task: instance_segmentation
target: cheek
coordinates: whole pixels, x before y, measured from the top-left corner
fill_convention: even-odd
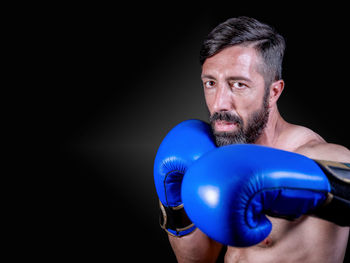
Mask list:
[[[262,96],[257,98],[257,96],[247,96],[243,98],[242,98],[239,100],[237,100],[237,112],[243,120],[245,124],[252,114],[260,109],[261,109],[262,105],[263,98]]]
[[[208,109],[211,115],[212,113],[213,115],[212,108],[214,103],[214,99],[215,97],[211,94],[207,94],[209,93],[204,92],[205,101]]]

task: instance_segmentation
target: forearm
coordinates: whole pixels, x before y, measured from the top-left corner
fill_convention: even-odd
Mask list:
[[[182,237],[181,238],[169,235],[169,240],[173,250],[179,263],[206,262],[215,262],[222,248],[221,244],[216,242],[208,237],[202,232],[198,228],[190,234]]]
[[[326,202],[314,212],[314,215],[342,226],[349,226],[350,217],[348,212],[350,208],[350,151],[342,146],[331,144],[321,144],[310,148],[306,147],[299,149],[298,153],[299,153],[312,158],[322,170],[327,177],[330,185],[330,190],[328,194]]]

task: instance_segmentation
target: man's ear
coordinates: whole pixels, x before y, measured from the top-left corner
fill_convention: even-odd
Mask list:
[[[285,84],[283,80],[282,79],[277,81],[276,81],[271,84],[270,89],[269,106],[271,107],[276,104],[276,103],[282,92]]]

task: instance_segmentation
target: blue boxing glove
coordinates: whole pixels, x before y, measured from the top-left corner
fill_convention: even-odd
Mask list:
[[[210,126],[206,123],[199,120],[187,120],[174,127],[167,135],[162,142],[158,150],[154,163],[154,180],[160,203],[161,212],[161,218],[160,223],[162,228],[172,235],[181,236],[191,233],[195,228],[194,224],[189,220],[184,210],[181,195],[181,187],[183,177],[188,167],[205,153],[216,148]]]
[[[241,247],[252,246],[264,240],[270,233],[272,226],[266,215],[284,218],[291,220],[295,219],[305,214],[312,214],[340,225],[350,225],[349,176],[349,164],[334,163],[328,166],[324,163],[310,159],[302,155],[294,153],[256,145],[231,145],[222,147],[208,153],[190,167],[184,177],[182,188],[182,199],[184,203],[184,207],[190,219],[208,236],[221,243],[232,246]],[[338,191],[337,187],[342,183],[342,190]],[[335,171],[338,171],[340,176],[336,176]]]

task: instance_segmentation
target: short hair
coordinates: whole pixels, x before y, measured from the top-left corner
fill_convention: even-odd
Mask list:
[[[265,82],[269,86],[274,81],[282,79],[282,64],[285,47],[285,40],[274,28],[253,18],[243,16],[235,18],[231,18],[220,24],[211,31],[203,43],[200,52],[200,64],[203,65],[206,59],[216,54],[225,48],[237,45],[250,46],[254,48],[262,58],[262,65],[259,65],[257,70],[263,75]]]

